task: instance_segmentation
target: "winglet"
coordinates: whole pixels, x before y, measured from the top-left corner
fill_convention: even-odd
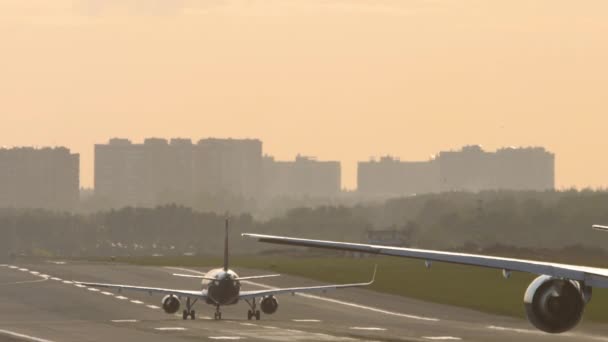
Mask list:
[[[598,224],[592,226],[592,228],[596,230],[608,232],[608,226],[600,225],[596,225]]]

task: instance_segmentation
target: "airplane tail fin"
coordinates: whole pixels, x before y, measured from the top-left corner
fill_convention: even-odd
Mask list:
[[[228,271],[229,267],[229,221],[227,217],[225,220],[225,230],[224,251],[224,262],[223,267],[224,271]]]

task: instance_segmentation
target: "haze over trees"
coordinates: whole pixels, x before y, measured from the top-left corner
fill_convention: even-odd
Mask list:
[[[242,254],[281,249],[275,246],[260,244],[239,237],[241,232],[250,232],[293,235],[302,237],[366,242],[366,231],[384,229],[407,230],[410,237],[409,246],[476,251],[493,248],[504,254],[515,253],[507,248],[501,251],[497,246],[524,248],[532,251],[566,249],[573,253],[603,253],[608,242],[608,236],[591,230],[591,224],[608,222],[608,192],[601,191],[529,192],[501,192],[435,194],[394,199],[385,202],[342,206],[298,207],[272,219],[260,220],[246,213],[231,216],[231,240],[235,253]],[[220,252],[225,212],[201,212],[182,206],[172,204],[153,208],[127,208],[83,214],[78,214],[33,210],[0,209],[0,250],[11,253],[46,256],[143,255],[181,255],[185,253],[204,255],[216,255]]]

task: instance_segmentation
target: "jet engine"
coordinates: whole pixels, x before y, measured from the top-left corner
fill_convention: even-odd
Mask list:
[[[575,327],[581,321],[585,306],[591,298],[591,287],[582,287],[579,282],[571,280],[554,278],[545,274],[536,278],[528,287],[524,296],[524,304],[527,317],[530,323],[540,330],[549,333],[561,333],[569,330]]]
[[[172,295],[168,295],[163,298],[161,302],[163,310],[168,314],[172,314],[176,313],[179,309],[181,304],[179,299],[176,297]]]
[[[278,301],[274,296],[269,296],[263,298],[260,304],[261,310],[266,314],[272,314],[276,312],[279,306]]]

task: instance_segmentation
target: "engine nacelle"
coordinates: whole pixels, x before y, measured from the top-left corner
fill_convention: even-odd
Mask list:
[[[274,296],[269,296],[263,298],[260,304],[261,310],[266,314],[272,314],[276,312],[279,306],[278,301]]]
[[[549,333],[561,333],[569,330],[575,327],[580,321],[582,317],[586,303],[590,300],[590,288],[581,289],[581,284],[577,281],[554,278],[550,276],[544,275],[536,278],[528,287],[524,296],[524,303],[527,317],[530,323],[540,330]]]
[[[163,298],[161,302],[163,310],[168,314],[172,314],[176,313],[179,309],[181,304],[179,299],[177,297],[170,295],[168,295]]]

